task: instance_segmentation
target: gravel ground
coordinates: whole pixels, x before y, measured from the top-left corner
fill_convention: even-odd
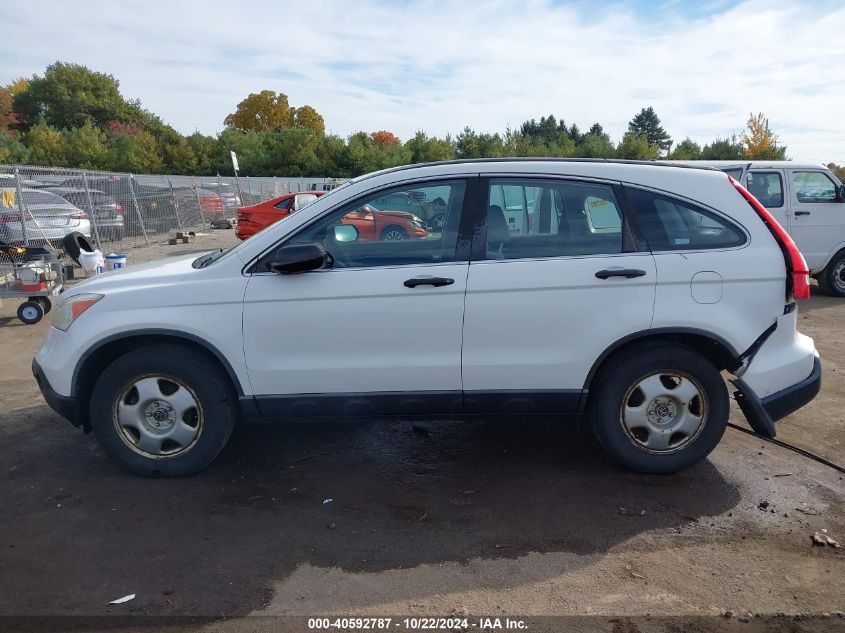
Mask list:
[[[621,471],[607,461],[586,432],[547,424],[472,422],[330,424],[242,427],[210,469],[193,478],[164,481],[138,479],[116,470],[92,440],[57,417],[41,400],[28,366],[48,325],[23,326],[13,316],[18,303],[7,299],[0,309],[0,348],[6,362],[0,381],[0,627],[6,630],[133,630],[305,630],[308,622],[293,615],[342,614],[408,616],[457,615],[480,616],[568,616],[563,620],[528,620],[528,630],[691,631],[843,630],[845,623],[835,612],[845,611],[845,549],[812,546],[810,536],[823,529],[845,545],[845,481],[835,470],[731,429],[708,460],[677,476],[644,476]],[[779,424],[779,437],[844,464],[845,301],[816,296],[800,305],[800,328],[815,338],[824,363],[824,385],[816,401]],[[233,231],[215,231],[188,245],[151,247],[129,251],[130,263],[231,245]],[[124,620],[107,616],[197,616],[234,618],[221,621],[182,619]],[[74,619],[13,620],[9,616],[92,616]],[[106,603],[133,592],[135,599],[119,606]]]

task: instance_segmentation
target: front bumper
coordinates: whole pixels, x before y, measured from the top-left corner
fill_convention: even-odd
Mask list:
[[[32,365],[32,371],[43,397],[47,403],[54,411],[77,427],[82,424],[77,399],[72,396],[65,396],[58,393],[53,389],[37,361],[33,360]]]
[[[740,377],[731,381],[737,388],[734,396],[740,408],[754,431],[764,437],[772,438],[776,437],[775,422],[807,404],[819,393],[821,386],[821,364],[820,359],[817,354],[814,358],[812,371],[808,377],[777,392],[761,398]]]

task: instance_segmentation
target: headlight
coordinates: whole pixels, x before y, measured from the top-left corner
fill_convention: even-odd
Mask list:
[[[52,326],[62,331],[66,331],[77,318],[98,301],[103,298],[102,294],[82,294],[74,296],[59,304],[54,313]]]

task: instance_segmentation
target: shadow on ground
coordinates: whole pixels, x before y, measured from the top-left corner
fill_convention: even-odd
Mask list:
[[[328,424],[240,427],[219,459],[200,476],[178,480],[147,480],[118,472],[99,450],[91,436],[85,436],[51,414],[44,406],[2,416],[0,505],[3,509],[0,532],[0,614],[107,613],[107,601],[136,592],[131,614],[243,614],[260,607],[268,598],[269,586],[303,563],[352,571],[376,571],[474,559],[514,558],[529,552],[567,552],[596,555],[646,530],[675,527],[731,509],[740,501],[738,491],[707,461],[682,474],[666,477],[635,475],[610,465],[586,433],[550,424],[463,422]]]

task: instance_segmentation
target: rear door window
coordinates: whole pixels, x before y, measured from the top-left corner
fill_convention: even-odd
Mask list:
[[[636,188],[626,187],[627,196],[636,213],[639,227],[643,231],[652,251],[674,251],[731,248],[745,244],[746,236],[739,227],[729,220],[686,201]]]
[[[487,234],[486,259],[507,259],[540,258],[622,253],[622,215],[612,188],[608,185],[582,182],[509,179],[495,179],[490,182],[487,213]]]
[[[747,174],[746,179],[746,187],[749,191],[764,207],[771,208],[779,208],[783,206],[784,202],[783,183],[780,172],[770,171],[752,171]]]

